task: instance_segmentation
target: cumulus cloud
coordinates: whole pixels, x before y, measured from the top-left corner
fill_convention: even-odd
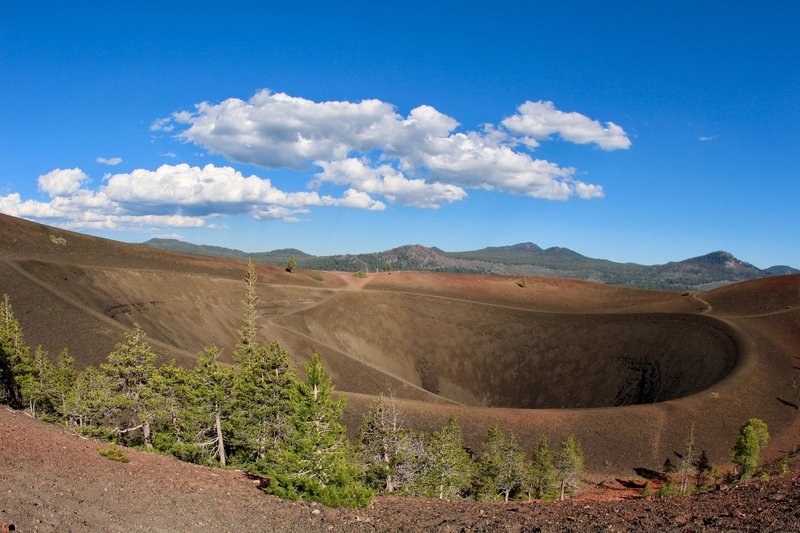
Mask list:
[[[390,165],[371,166],[361,159],[350,158],[339,161],[318,161],[317,164],[324,170],[317,174],[312,186],[318,186],[325,182],[341,185],[350,185],[355,188],[351,191],[383,196],[392,204],[401,204],[424,208],[435,208],[442,204],[461,200],[466,197],[466,192],[460,187],[448,184],[436,183],[429,183],[422,179],[409,179]]]
[[[123,161],[122,158],[118,157],[107,158],[103,157],[98,157],[96,160],[97,163],[105,164],[111,166],[115,166],[119,164]]]
[[[597,198],[603,195],[603,187],[574,180],[574,169],[531,156],[539,144],[557,134],[561,139],[578,144],[593,143],[605,150],[628,148],[631,143],[623,129],[612,122],[602,124],[579,113],[559,111],[551,102],[526,102],[497,126],[488,123],[480,130],[461,131],[457,120],[428,105],[417,106],[404,117],[391,104],[378,100],[317,102],[264,89],[246,101],[233,97],[216,104],[203,102],[192,111],[174,112],[170,122],[159,122],[159,127],[182,126],[178,138],[201,146],[232,161],[269,168],[288,168],[300,171],[320,167],[311,185],[334,184],[383,198],[390,203],[422,207],[434,207],[466,198],[466,189],[494,190],[539,198],[562,200],[572,197]]]
[[[631,142],[623,128],[612,122],[607,122],[605,127],[598,121],[576,112],[565,112],[558,110],[552,102],[548,101],[526,102],[518,107],[517,113],[503,120],[501,124],[511,132],[538,141],[549,139],[552,135],[557,134],[564,140],[579,144],[594,143],[602,149],[607,151],[630,148]]]
[[[230,167],[219,167],[210,164],[202,167],[180,164],[176,165],[163,165],[155,170],[140,169],[106,176],[101,186],[93,190],[84,186],[90,179],[79,169],[56,169],[39,177],[39,189],[50,197],[50,201],[23,200],[17,192],[0,197],[0,211],[15,216],[56,222],[66,227],[88,229],[132,229],[150,227],[168,227],[177,228],[212,227],[206,222],[211,218],[229,214],[245,214],[260,219],[271,219],[297,223],[298,215],[308,213],[311,206],[334,206],[372,210],[383,210],[386,205],[362,191],[347,189],[341,197],[322,195],[315,191],[285,192],[273,186],[269,179],[247,176]]]
[[[63,170],[59,168],[38,177],[38,184],[39,190],[53,197],[69,196],[76,193],[81,187],[81,185],[90,178],[79,168],[67,169]]]

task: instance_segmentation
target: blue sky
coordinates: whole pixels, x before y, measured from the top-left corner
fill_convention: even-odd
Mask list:
[[[317,254],[368,252],[412,242],[454,251],[531,241],[543,246],[566,246],[588,256],[652,264],[682,259],[722,249],[763,268],[777,263],[800,267],[798,228],[800,115],[799,4],[792,2],[394,2],[296,2],[281,6],[237,2],[160,5],[138,2],[116,7],[98,3],[22,2],[2,7],[0,33],[0,211],[96,235],[132,242],[163,236],[254,251],[293,247]]]

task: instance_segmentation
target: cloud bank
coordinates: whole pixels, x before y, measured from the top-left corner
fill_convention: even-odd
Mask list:
[[[141,168],[105,176],[97,187],[80,168],[56,169],[38,177],[38,189],[48,200],[22,199],[19,194],[0,195],[0,211],[17,216],[43,220],[74,228],[115,230],[154,227],[180,228],[211,227],[213,218],[233,214],[295,223],[318,207],[339,207],[378,211],[390,204],[430,209],[466,199],[470,190],[480,190],[552,200],[603,198],[603,186],[576,179],[576,170],[533,156],[541,143],[557,139],[580,145],[591,145],[603,151],[624,150],[632,144],[622,127],[612,122],[603,123],[579,113],[561,111],[550,101],[525,101],[511,115],[475,130],[463,129],[457,120],[428,105],[421,105],[402,116],[392,104],[378,100],[318,102],[264,89],[246,101],[234,97],[218,103],[199,103],[192,112],[182,111],[153,121],[149,130],[168,133],[182,142],[192,143],[231,162],[258,166],[266,169],[291,168],[303,182],[293,193],[276,188],[269,179],[244,174],[230,166],[163,165],[154,170]],[[123,163],[120,157],[97,157],[96,162],[113,166]],[[161,155],[174,158],[173,151]]]
[[[210,219],[229,214],[247,214],[256,218],[296,222],[300,220],[299,215],[309,213],[309,207],[332,206],[372,210],[384,210],[386,205],[361,191],[348,188],[341,197],[322,195],[315,191],[299,192],[285,192],[274,187],[269,180],[252,175],[247,177],[231,167],[218,167],[211,164],[201,167],[180,164],[164,165],[153,171],[142,169],[106,176],[104,184],[95,190],[86,187],[89,177],[80,169],[56,169],[38,178],[39,189],[49,197],[48,201],[22,200],[18,192],[0,197],[0,211],[15,216],[56,222],[65,227],[79,229],[127,230],[155,227],[190,228],[208,226]]]
[[[266,168],[288,168],[300,171],[321,168],[310,184],[315,187],[331,183],[382,196],[390,203],[432,208],[465,198],[467,189],[482,189],[553,200],[564,200],[573,196],[592,198],[604,196],[602,187],[574,179],[575,170],[531,156],[538,145],[556,135],[563,140],[578,144],[593,144],[606,151],[630,148],[631,143],[622,127],[610,122],[605,125],[580,113],[559,111],[552,102],[526,102],[497,126],[487,124],[480,130],[459,131],[459,121],[424,104],[403,117],[391,104],[378,100],[317,102],[303,98],[262,90],[246,101],[233,97],[217,104],[201,103],[191,112],[174,112],[171,123],[167,118],[156,121],[161,129],[175,125],[178,138],[198,145],[233,162],[256,165]]]

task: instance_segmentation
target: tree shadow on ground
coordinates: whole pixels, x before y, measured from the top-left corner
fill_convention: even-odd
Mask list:
[[[633,469],[636,473],[636,474],[645,479],[652,481],[660,481],[664,482],[667,481],[667,477],[663,473],[646,468],[642,467],[638,467]]]

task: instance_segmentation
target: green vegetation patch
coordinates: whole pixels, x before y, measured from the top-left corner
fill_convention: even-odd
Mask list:
[[[62,246],[66,246],[67,244],[67,240],[63,237],[50,234],[49,237],[51,242],[58,245]]]
[[[128,463],[129,459],[123,448],[119,446],[115,443],[113,443],[106,449],[99,449],[97,450],[100,455],[110,460],[123,463]]]

